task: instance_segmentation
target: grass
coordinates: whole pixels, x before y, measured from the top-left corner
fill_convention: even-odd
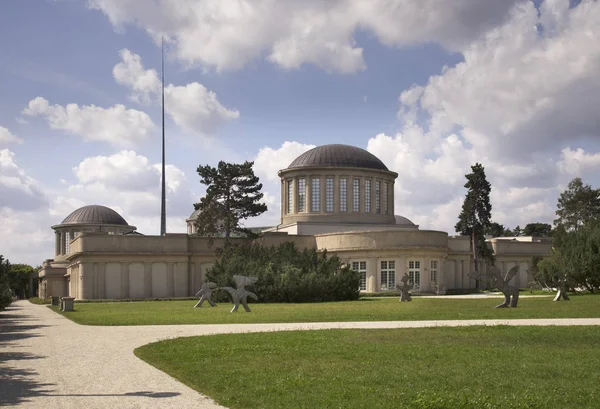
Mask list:
[[[50,298],[42,299],[44,298],[32,297],[28,299],[31,303],[39,305],[49,304],[51,303],[51,299]]]
[[[395,298],[368,299],[349,302],[298,304],[251,304],[252,312],[229,313],[232,304],[221,303],[215,308],[204,307],[194,309],[195,300],[163,302],[109,303],[75,303],[75,312],[60,312],[57,307],[52,307],[58,312],[78,323],[88,325],[157,325],[180,324],[257,323],[359,321],[499,319],[554,318],[579,318],[600,317],[600,295],[589,295],[572,296],[571,301],[552,302],[552,297],[534,298],[520,298],[518,308],[496,309],[492,308],[501,302],[501,298],[477,299],[456,299],[414,298],[412,302],[401,303]]]
[[[232,408],[548,408],[597,408],[600,396],[600,343],[600,327],[576,327],[561,329],[546,327],[499,327],[440,328],[377,330],[331,330],[224,335],[182,338],[145,345],[135,350],[137,356],[225,406]]]

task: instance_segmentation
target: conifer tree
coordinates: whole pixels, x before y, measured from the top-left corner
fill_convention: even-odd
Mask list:
[[[485,239],[485,232],[490,230],[491,224],[491,213],[492,207],[490,200],[491,185],[486,178],[484,167],[481,164],[477,163],[471,167],[472,172],[464,176],[468,179],[464,186],[468,189],[457,224],[455,226],[455,230],[462,235],[470,236],[471,240],[471,246],[474,263],[475,272],[479,272],[479,265],[480,257],[484,260],[493,261],[493,255],[491,249],[488,248]]]
[[[559,217],[554,221],[554,225],[562,227],[567,231],[577,230],[588,222],[600,219],[600,189],[592,189],[591,186],[582,182],[581,178],[577,177],[570,181],[565,191],[559,196],[556,214]]]
[[[242,220],[260,215],[267,210],[266,204],[259,202],[263,198],[262,187],[258,177],[254,174],[253,167],[254,162],[247,161],[242,164],[233,164],[220,161],[217,168],[207,165],[198,167],[197,171],[200,176],[202,184],[207,185],[206,195],[194,206],[200,213],[195,223],[200,235],[214,237],[224,232],[226,246],[229,245],[231,233],[240,233],[248,237],[254,236],[250,229],[243,228],[240,224]]]

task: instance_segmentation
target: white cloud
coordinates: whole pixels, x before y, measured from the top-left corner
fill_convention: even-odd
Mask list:
[[[32,211],[40,208],[47,204],[48,200],[46,196],[42,191],[37,181],[26,175],[25,171],[19,167],[15,159],[16,155],[8,149],[2,149],[0,152],[0,208],[6,208],[15,210]]]
[[[579,148],[575,150],[568,148],[564,148],[561,153],[561,159],[558,163],[558,166],[561,172],[572,177],[576,177],[585,172],[597,172],[600,168],[600,152],[593,154],[586,153],[583,149]]]
[[[122,105],[116,105],[110,108],[103,108],[93,105],[80,107],[76,104],[69,104],[65,106],[57,105],[50,105],[48,101],[41,97],[37,97],[28,103],[28,107],[24,109],[22,113],[31,116],[41,116],[46,118],[51,128],[64,131],[81,137],[87,141],[103,141],[119,147],[129,147],[134,146],[146,140],[154,128],[154,124],[148,115],[144,112],[132,109],[127,109]]]
[[[118,31],[132,23],[145,30],[157,43],[164,34],[172,46],[175,57],[187,65],[199,65],[224,70],[240,69],[253,60],[266,57],[269,61],[288,69],[297,68],[304,64],[312,64],[328,71],[347,73],[361,70],[366,67],[362,48],[355,42],[354,34],[359,29],[375,35],[381,43],[390,46],[403,46],[433,42],[439,43],[451,50],[458,50],[485,31],[502,21],[510,8],[518,0],[456,0],[451,2],[444,0],[409,1],[405,0],[334,0],[326,2],[315,0],[296,1],[286,0],[160,0],[146,4],[142,7],[134,0],[89,0],[89,6],[105,14]]]
[[[144,69],[140,56],[126,49],[122,49],[120,54],[122,61],[113,67],[113,75],[117,83],[131,88],[132,92],[131,99],[140,103],[149,103],[152,97],[161,92],[161,82],[155,69]]]
[[[211,135],[223,124],[240,116],[239,111],[227,109],[219,102],[215,93],[206,89],[203,85],[197,82],[193,82],[183,86],[177,86],[170,84],[165,87],[165,110],[175,123],[187,132],[198,133],[207,136]],[[146,103],[159,98],[161,90],[161,82],[156,71],[152,69],[145,69],[140,56],[124,48],[120,53],[122,61],[113,68],[113,76],[118,83],[132,89],[132,99]]]
[[[217,100],[217,96],[213,91],[209,91],[201,84],[197,82],[193,82],[183,86],[176,86],[169,84],[165,89],[165,108],[167,112],[178,126],[189,132],[197,132],[207,135],[213,134],[221,125],[230,120],[237,119],[240,115],[238,110],[230,110],[226,108]]]
[[[160,205],[161,164],[151,164],[147,158],[132,151],[122,151],[110,156],[98,156],[85,159],[73,170],[79,182],[68,187],[68,195],[86,202],[117,206],[124,212],[123,216],[128,215],[132,217],[159,217]],[[176,216],[183,220],[193,211],[194,198],[189,188],[185,173],[173,165],[166,165],[167,204],[168,214],[174,217]]]
[[[596,106],[600,105],[600,79],[597,74],[600,69],[600,33],[596,28],[600,15],[600,2],[585,0],[577,7],[569,9],[569,0],[546,0],[538,11],[532,2],[521,2],[511,12],[511,17],[503,24],[489,31],[479,40],[473,42],[463,53],[464,61],[436,76],[431,77],[425,86],[406,91],[401,96],[400,117],[421,107],[431,118],[431,125],[441,121],[443,125],[436,128],[436,133],[443,134],[458,126],[462,135],[477,152],[485,152],[492,157],[508,160],[522,160],[534,152],[552,152],[575,137],[596,136],[600,135]]]
[[[11,133],[7,128],[0,126],[0,146],[3,145],[13,143],[23,143],[23,140],[20,138]]]

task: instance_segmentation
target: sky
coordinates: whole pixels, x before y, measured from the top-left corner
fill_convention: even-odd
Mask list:
[[[482,163],[491,186],[492,219],[510,228],[534,222],[552,223],[559,195],[574,176],[600,188],[600,2],[596,0],[326,0],[1,0],[0,7],[0,253],[12,262],[39,265],[54,254],[54,235],[51,228],[80,206],[98,204],[112,207],[143,234],[160,233],[161,84],[161,37],[165,50],[167,233],[186,232],[186,220],[205,191],[196,170],[199,165],[251,161],[262,183],[268,212],[246,222],[247,226],[277,225],[280,218],[280,184],[276,173],[303,152],[321,144],[340,143],[361,147],[376,155],[398,175],[395,187],[395,213],[407,217],[422,228],[452,233],[466,192],[464,176],[476,162]]]

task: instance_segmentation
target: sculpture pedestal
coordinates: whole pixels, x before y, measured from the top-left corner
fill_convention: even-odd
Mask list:
[[[74,297],[61,297],[61,301],[60,310],[65,311],[74,311]]]

